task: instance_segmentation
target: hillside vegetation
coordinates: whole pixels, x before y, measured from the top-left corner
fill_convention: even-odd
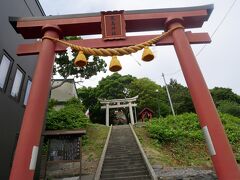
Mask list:
[[[93,124],[85,114],[86,109],[83,106],[81,102],[77,99],[72,99],[67,102],[63,105],[65,106],[60,109],[56,110],[56,106],[59,102],[51,101],[49,102],[49,106],[46,121],[46,129],[49,130],[77,129],[81,128],[82,129],[86,129],[86,134],[83,138],[82,161],[83,165],[83,169],[82,174],[94,174],[97,168],[98,162],[100,158],[106,139],[109,129],[107,126],[99,124]],[[47,142],[44,146],[44,151],[47,151]]]
[[[101,105],[98,99],[119,99],[130,98],[136,96],[138,96],[136,103],[137,105],[136,109],[137,113],[141,112],[143,108],[148,107],[154,112],[153,117],[157,118],[161,117],[165,117],[172,114],[168,98],[166,91],[165,86],[161,86],[155,82],[150,79],[146,78],[139,78],[129,75],[121,75],[117,73],[114,73],[110,76],[108,76],[99,81],[97,87],[82,87],[77,90],[79,98],[86,109],[89,109],[91,122],[104,124],[105,115],[105,111],[101,109]],[[230,114],[240,118],[240,96],[236,94],[230,88],[218,87],[214,88],[210,90],[213,100],[219,112]],[[176,114],[191,113],[195,113],[195,111],[190,94],[188,88],[180,84],[174,79],[170,79],[168,86],[169,91],[173,104],[174,110]],[[119,108],[117,109],[110,109],[109,113],[110,119],[110,123],[112,123],[112,119],[114,119],[116,110],[123,111],[126,115],[130,114],[127,108]]]
[[[95,173],[103,150],[108,133],[109,129],[107,126],[99,124],[88,124],[87,128],[86,126],[87,136],[85,136],[83,148],[83,173],[86,174],[93,174]]]
[[[191,166],[212,167],[211,162],[207,150],[205,143],[203,134],[198,121],[197,115],[193,113],[184,113],[186,114],[179,115],[175,117],[171,116],[164,118],[158,119],[154,119],[150,122],[146,123],[146,126],[138,127],[137,125],[135,128],[137,134],[152,164],[159,164],[167,166]],[[235,117],[227,114],[220,114],[224,127],[229,139],[236,157],[237,161],[240,162],[240,118]]]

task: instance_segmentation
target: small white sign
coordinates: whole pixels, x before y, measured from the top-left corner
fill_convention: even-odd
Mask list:
[[[39,147],[37,146],[33,146],[31,158],[29,169],[30,170],[35,170],[36,165],[37,161],[38,151]]]
[[[204,135],[208,148],[209,152],[211,156],[216,155],[216,152],[214,146],[212,142],[211,137],[209,133],[208,128],[209,127],[205,126],[202,128]]]

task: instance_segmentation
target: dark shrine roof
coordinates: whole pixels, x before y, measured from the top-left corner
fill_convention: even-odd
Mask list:
[[[145,108],[138,114],[140,115],[145,112],[147,112],[145,111],[149,112],[153,114],[154,112],[149,108]]]
[[[54,136],[68,136],[66,135],[75,136],[79,136],[79,137],[86,134],[86,130],[84,129],[74,129],[70,130],[48,130],[43,133],[43,136],[53,137]]]

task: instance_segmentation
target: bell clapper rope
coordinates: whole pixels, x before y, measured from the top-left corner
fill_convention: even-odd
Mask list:
[[[136,63],[140,66],[141,66],[141,63],[138,61],[137,60],[134,56],[135,55],[131,54],[130,55]]]

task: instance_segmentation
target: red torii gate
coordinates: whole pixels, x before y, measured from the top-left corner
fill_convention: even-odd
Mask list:
[[[190,44],[205,43],[210,43],[210,39],[207,33],[196,33],[186,32],[181,27],[173,31],[171,36],[168,36],[155,45],[174,45],[184,76],[186,81],[207,142],[209,150],[217,175],[220,180],[235,180],[240,179],[240,172],[230,145],[225,133],[220,119],[208,89],[198,65]],[[44,120],[45,111],[48,101],[49,87],[55,55],[55,52],[65,51],[65,47],[48,39],[43,39],[43,41],[30,44],[23,44],[18,46],[17,54],[22,55],[39,54],[35,73],[33,79],[31,90],[27,106],[24,115],[21,129],[16,149],[10,177],[11,180],[28,180],[33,178],[35,167],[36,156],[40,140],[41,132]],[[101,34],[101,17],[99,13],[95,14],[70,15],[30,18],[10,18],[10,21],[17,32],[22,34],[25,39],[41,38],[44,36],[50,36],[56,38],[60,38],[64,36]],[[126,27],[126,32],[133,32],[165,29],[166,30],[181,26],[185,28],[197,28],[202,27],[204,21],[207,21],[213,9],[213,5],[195,7],[148,10],[130,11],[126,11],[124,15]],[[104,41],[100,39],[73,41],[69,41],[82,46],[95,47],[121,47],[136,44],[152,38],[154,36],[133,36],[122,40],[108,41]]]

